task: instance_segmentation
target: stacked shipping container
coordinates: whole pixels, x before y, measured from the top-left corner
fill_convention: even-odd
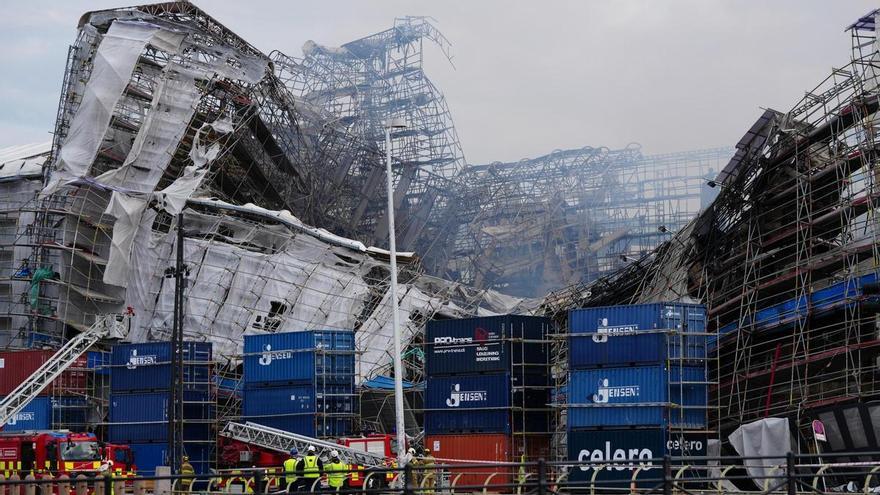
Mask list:
[[[424,421],[426,438],[425,445],[441,463],[448,459],[499,462],[508,462],[549,457],[549,398],[550,390],[548,358],[550,323],[546,318],[508,315],[504,316],[430,321],[427,326],[425,347],[427,376]],[[511,473],[492,468],[486,470],[463,470],[457,485],[481,485],[493,474],[491,484],[511,483]]]
[[[354,332],[349,330],[313,330],[308,331],[246,336],[244,342],[244,388],[242,414],[244,420],[312,437],[337,437],[351,435],[359,408],[354,388],[355,365]]]
[[[597,481],[628,481],[636,467],[651,468],[644,459],[673,455],[705,455],[708,399],[706,313],[703,306],[679,303],[653,303],[637,305],[589,308],[571,311],[569,317],[569,377],[566,392],[567,399],[568,453],[570,461],[595,461],[626,460],[622,468],[604,469],[595,477]],[[589,481],[594,473],[588,465],[571,471],[570,481]]]
[[[35,399],[6,424],[2,426],[3,431],[10,431],[60,429],[69,429],[75,431],[85,431],[89,412],[91,408],[84,398],[93,378],[94,373],[88,365],[87,356],[81,356]],[[22,350],[0,352],[0,399],[11,393],[26,379],[39,369],[57,351],[53,350]]]
[[[136,463],[141,472],[149,474],[159,465],[168,465],[167,453],[169,408],[172,404],[170,389],[172,374],[172,348],[169,342],[116,345],[111,353],[111,386],[108,441],[130,445],[135,454]],[[196,342],[185,342],[183,348],[183,362],[184,402],[183,407],[184,431],[184,449],[197,473],[207,472],[211,464],[213,447],[215,443],[215,407],[211,387],[212,348],[210,343]]]

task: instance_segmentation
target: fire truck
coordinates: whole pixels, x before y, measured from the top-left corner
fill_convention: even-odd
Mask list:
[[[220,461],[223,467],[228,469],[255,468],[266,468],[269,473],[280,472],[283,462],[287,459],[289,450],[294,447],[304,454],[308,445],[313,445],[317,448],[319,457],[329,458],[329,452],[333,450],[338,451],[343,462],[347,463],[353,472],[349,479],[349,487],[354,488],[361,488],[372,469],[392,468],[396,466],[394,459],[393,440],[390,435],[376,434],[362,437],[340,438],[333,442],[303,436],[253,423],[234,423],[230,422],[220,433]],[[370,475],[368,488],[375,489],[390,485],[396,475],[390,471]]]
[[[103,459],[109,459],[111,464],[110,468],[115,475],[132,474],[135,470],[133,455],[129,447],[110,444],[100,445],[93,433],[74,433],[63,431],[25,431],[27,432],[0,433],[0,474],[8,477],[16,473],[22,477],[33,474],[71,475],[78,472],[95,473],[101,469]]]

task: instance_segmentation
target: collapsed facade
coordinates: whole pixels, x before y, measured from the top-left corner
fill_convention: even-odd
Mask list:
[[[52,144],[4,150],[0,172],[5,280],[0,285],[0,345],[6,348],[56,346],[90,326],[96,315],[132,311],[132,341],[167,340],[171,335],[177,231],[182,228],[186,273],[184,334],[186,339],[210,341],[232,370],[238,365],[242,335],[313,328],[355,328],[361,381],[390,373],[389,269],[384,212],[384,121],[402,117],[409,126],[392,134],[397,236],[406,254],[399,256],[407,380],[422,381],[421,340],[424,323],[431,318],[535,312],[539,296],[549,290],[594,279],[651,250],[708,204],[705,181],[732,152],[724,148],[663,155],[643,155],[637,145],[618,150],[595,148],[561,151],[516,163],[466,164],[444,97],[422,70],[422,42],[436,43],[448,56],[449,43],[426,18],[401,18],[390,29],[335,48],[307,42],[301,58],[274,52],[267,56],[190,3],[174,2],[87,13],[80,19],[78,40],[70,47]]]
[[[769,416],[786,417],[800,428],[802,449],[812,448],[811,420],[822,420],[829,440],[823,451],[876,452],[880,435],[878,327],[878,234],[877,117],[880,106],[877,67],[879,58],[877,10],[850,25],[852,56],[849,64],[836,70],[785,113],[767,109],[737,144],[737,153],[712,182],[721,190],[713,204],[672,239],[618,273],[589,284],[573,286],[547,297],[545,309],[563,321],[566,308],[671,300],[698,301],[707,304],[710,328],[719,334],[714,340],[717,362],[712,395],[718,410],[713,422],[723,439],[740,424]]]

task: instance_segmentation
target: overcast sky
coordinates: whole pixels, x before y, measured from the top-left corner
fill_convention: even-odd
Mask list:
[[[197,5],[266,53],[274,49],[298,56],[306,39],[333,46],[391,27],[395,16],[430,15],[453,45],[454,70],[438,50],[428,50],[426,64],[429,76],[445,94],[468,162],[512,161],[548,153],[554,149],[593,146],[621,147],[636,141],[650,154],[734,144],[766,106],[785,111],[836,67],[848,63],[850,43],[845,27],[880,3],[861,0],[837,1],[803,0],[770,1],[644,0],[569,1],[453,0],[416,1],[410,0],[196,1]],[[0,146],[48,140],[53,127],[68,44],[75,40],[77,20],[83,12],[130,3],[124,0],[54,1],[30,0],[17,3],[0,18]]]

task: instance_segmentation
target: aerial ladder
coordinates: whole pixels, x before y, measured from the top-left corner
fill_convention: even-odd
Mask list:
[[[94,324],[67,342],[49,359],[36,371],[0,402],[0,425],[4,425],[10,420],[57,378],[94,344],[105,338],[123,338],[128,335],[129,314],[98,315]]]
[[[330,452],[336,450],[339,454],[340,460],[350,465],[358,465],[368,467],[385,467],[386,457],[382,454],[364,451],[335,443],[289,432],[251,422],[240,423],[229,422],[220,433],[222,436],[269,450],[286,454],[294,448],[301,452],[305,452],[308,446],[314,446],[319,457],[330,458]]]

